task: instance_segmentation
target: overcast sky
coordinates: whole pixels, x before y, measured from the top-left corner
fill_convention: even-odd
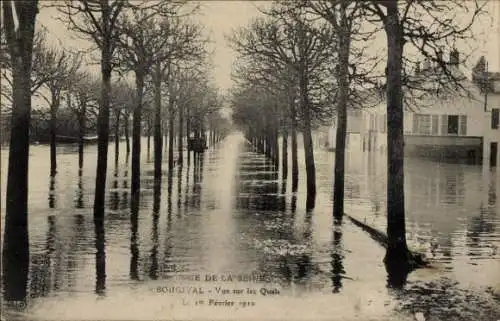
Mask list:
[[[232,64],[235,58],[235,54],[227,45],[224,35],[230,33],[232,29],[247,25],[252,18],[259,15],[257,8],[267,4],[266,2],[235,1],[204,1],[202,7],[202,14],[200,18],[210,33],[211,37],[214,41],[215,51],[213,59],[215,66],[214,76],[219,86],[224,89],[229,89],[232,83],[230,76]],[[485,19],[478,27],[478,28],[484,31],[484,36],[477,43],[477,52],[474,56],[486,55],[490,64],[490,70],[500,70],[500,21],[500,1],[491,0],[490,3],[491,11],[496,18],[493,26]],[[55,19],[57,12],[56,10],[43,8],[38,17],[38,23],[47,27],[53,40],[59,39],[64,42],[64,46],[73,47],[85,47],[87,45],[78,40],[71,38],[71,33],[62,22]]]

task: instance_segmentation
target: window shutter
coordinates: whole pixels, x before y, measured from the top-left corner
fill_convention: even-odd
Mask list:
[[[460,118],[459,133],[464,136],[467,135],[467,116],[465,115],[461,115]]]
[[[497,129],[499,128],[500,118],[500,110],[499,108],[495,108],[493,109],[492,110],[491,127],[493,129]]]
[[[438,135],[439,125],[439,116],[437,115],[432,115],[432,132],[431,130],[432,135]]]
[[[448,133],[448,116],[446,115],[441,115],[441,135],[447,135]]]
[[[417,134],[418,132],[418,116],[417,114],[413,114],[413,134]]]

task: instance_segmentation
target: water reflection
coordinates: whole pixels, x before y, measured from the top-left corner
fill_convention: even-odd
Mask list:
[[[53,290],[52,285],[54,278],[53,272],[54,266],[54,254],[56,250],[56,229],[55,216],[51,215],[47,217],[47,225],[48,225],[46,238],[45,249],[41,252],[32,254],[32,266],[30,286],[30,296],[35,298],[47,296]]]
[[[83,180],[83,170],[81,169],[79,169],[78,174],[78,181],[76,194],[77,194],[75,203],[75,207],[80,209],[84,208],[84,203],[83,199],[84,195]]]
[[[152,220],[152,229],[151,233],[152,241],[152,247],[150,257],[150,261],[151,263],[149,271],[149,277],[152,279],[158,279],[158,247],[159,243],[158,226],[159,218],[160,204],[161,192],[160,187],[155,184],[154,191],[153,207]]]
[[[139,280],[138,263],[139,258],[138,235],[138,217],[139,205],[137,201],[131,201],[130,230],[131,228],[130,237],[130,273],[129,273],[131,280]]]
[[[311,212],[307,211],[305,218],[303,237],[303,241],[302,241],[305,246],[305,248],[302,252],[297,258],[297,273],[296,280],[302,283],[306,283],[311,276],[312,270],[311,252],[312,240],[312,217]]]
[[[97,219],[94,220],[95,230],[95,244],[96,252],[95,256],[96,276],[95,290],[96,294],[101,295],[105,295],[106,285],[106,264],[105,241],[105,237],[104,220]]]
[[[49,202],[49,208],[53,209],[55,207],[56,201],[55,183],[56,177],[54,176],[50,176],[49,194],[48,198]]]
[[[193,181],[192,186],[191,203],[191,207],[196,209],[200,209],[201,203],[201,189],[203,177],[204,154],[195,154],[193,162]]]
[[[343,255],[342,238],[342,219],[334,219],[333,240],[332,250],[331,252],[332,284],[333,288],[332,293],[338,293],[342,287],[342,278],[344,277],[345,271],[343,263],[344,253]]]
[[[119,208],[120,203],[120,199],[118,187],[119,180],[118,173],[118,166],[115,166],[112,183],[112,190],[110,193],[110,209],[114,211],[118,210]]]
[[[182,194],[182,171],[183,167],[180,163],[177,170],[177,207],[178,215],[181,215]]]
[[[126,209],[130,205],[129,201],[130,202],[128,195],[129,195],[128,176],[128,168],[127,163],[124,171],[122,189],[123,189],[120,206],[121,209]]]
[[[421,303],[439,311],[444,310],[425,296],[442,297],[439,291],[448,291],[450,300],[466,298],[456,285],[439,280],[424,291],[417,291],[418,286],[427,285],[416,273],[408,274],[382,265],[383,249],[349,221],[336,222],[331,219],[331,174],[318,169],[318,197],[315,211],[305,211],[304,186],[300,186],[298,194],[291,192],[277,174],[278,170],[264,158],[232,141],[238,148],[227,150],[214,149],[193,158],[193,162],[168,172],[161,187],[143,184],[140,212],[138,204],[130,203],[127,165],[109,174],[105,222],[87,220],[92,211],[84,197],[92,193],[92,177],[84,177],[80,171],[67,178],[62,164],[59,178],[52,188],[48,176],[29,191],[41,202],[33,202],[30,219],[34,228],[30,232],[31,268],[29,276],[29,292],[32,299],[46,307],[47,317],[53,317],[51,307],[66,307],[64,300],[79,302],[81,296],[107,295],[98,302],[113,304],[118,294],[126,307],[136,304],[136,287],[151,287],[151,278],[170,284],[176,272],[214,272],[255,273],[263,276],[268,282],[280,284],[292,296],[302,296],[305,292],[347,310],[359,300],[363,309],[376,305],[375,300],[383,301],[380,310],[392,310],[392,305],[383,305],[396,297],[411,311]],[[438,264],[439,268],[432,272],[480,286],[497,276],[499,236],[498,222],[497,177],[484,176],[472,166],[447,166],[409,160],[407,177],[408,213],[408,239],[422,249],[429,247],[429,254]],[[385,172],[382,159],[360,160],[349,164],[346,183],[346,212],[384,229],[385,221]],[[57,213],[47,212],[47,186],[52,190]],[[331,168],[331,154],[318,159],[318,167]],[[287,301],[291,298],[283,294],[273,302]],[[148,165],[144,165],[142,177],[148,180]],[[85,170],[92,171],[95,165],[89,162]],[[153,304],[163,304],[165,297]],[[327,286],[319,290],[316,285]],[[80,318],[87,317],[85,310]],[[443,290],[442,284],[450,287]]]

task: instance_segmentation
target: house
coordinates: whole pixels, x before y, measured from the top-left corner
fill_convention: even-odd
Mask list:
[[[404,125],[405,155],[424,156],[440,160],[451,159],[462,161],[480,162],[487,161],[491,166],[496,166],[500,157],[500,152],[498,145],[500,140],[499,119],[498,111],[500,106],[500,78],[493,74],[489,75],[491,90],[483,90],[477,79],[468,80],[464,73],[460,70],[458,52],[454,50],[450,53],[449,70],[459,81],[455,89],[449,89],[441,93],[425,94],[421,96],[412,96],[412,101],[405,99]],[[385,96],[381,96],[381,102],[376,106],[364,109],[361,114],[360,149],[370,151],[378,150],[387,151],[387,121]],[[417,68],[417,72],[413,79],[431,90],[441,76],[435,74],[436,69],[427,61],[422,69]]]
[[[348,109],[347,112],[347,120],[346,143],[346,149],[350,149],[354,146],[359,146],[360,141],[361,109]],[[334,118],[331,124],[328,129],[327,148],[330,150],[335,150],[336,144],[337,118]]]

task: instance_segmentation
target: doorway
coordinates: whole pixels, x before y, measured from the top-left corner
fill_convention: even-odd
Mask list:
[[[496,167],[497,165],[498,144],[498,143],[499,142],[491,142],[490,145],[490,167]]]

